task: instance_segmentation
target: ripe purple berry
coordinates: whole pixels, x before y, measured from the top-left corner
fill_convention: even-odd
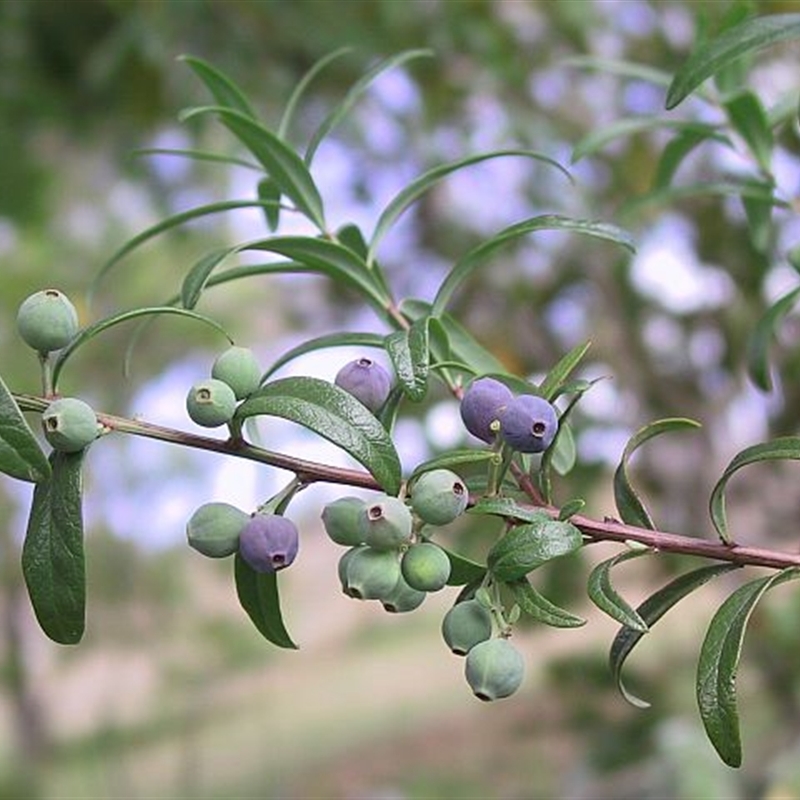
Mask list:
[[[507,386],[499,381],[489,377],[474,379],[464,392],[460,405],[460,411],[463,422],[468,431],[481,440],[490,443],[495,439],[496,433],[492,426],[500,417],[507,404],[513,399],[513,394]]]
[[[255,571],[263,573],[274,572],[289,566],[294,560],[298,552],[299,540],[298,531],[294,523],[282,516],[269,514],[256,514],[246,523],[239,536],[239,552],[242,557]]]
[[[381,408],[386,401],[390,392],[392,383],[390,375],[381,365],[369,358],[362,357],[347,364],[339,370],[334,380],[335,384],[352,395],[371,411],[375,413]]]
[[[558,429],[558,419],[554,408],[546,399],[533,395],[520,395],[507,404],[501,419],[501,433],[506,443],[515,451],[527,453],[539,453],[545,451],[553,441]]]

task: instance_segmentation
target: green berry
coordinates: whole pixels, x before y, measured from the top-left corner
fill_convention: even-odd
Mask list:
[[[74,337],[79,329],[78,315],[74,306],[64,293],[56,289],[45,289],[30,296],[20,305],[17,316],[17,329],[22,339],[31,347],[41,353],[45,353],[65,347]]]
[[[435,592],[443,588],[446,584],[451,572],[451,563],[445,551],[437,545],[431,542],[422,542],[411,546],[403,555],[401,561],[401,571],[405,580],[412,588],[425,592]]]
[[[355,497],[343,497],[327,504],[324,508],[322,514],[322,521],[325,529],[331,540],[338,544],[346,546],[355,546],[363,543],[360,530],[360,515],[364,513],[367,504],[363,499]]]
[[[338,576],[342,590],[345,594],[349,594],[348,590],[347,571],[349,563],[356,553],[367,548],[365,545],[359,545],[349,548],[339,559],[337,567]]]
[[[191,388],[187,396],[186,403],[187,411],[190,417],[195,423],[204,427],[218,427],[231,421],[236,408],[236,398],[233,390],[227,384],[220,380],[212,378],[197,383]]]
[[[469,497],[468,491],[464,483],[456,473],[446,469],[435,469],[422,474],[413,485],[410,502],[412,509],[424,522],[434,525],[446,525],[454,520],[465,511]]]
[[[259,387],[261,378],[261,370],[258,362],[253,352],[248,348],[236,346],[232,346],[217,357],[212,366],[211,377],[225,382],[232,389],[237,400],[245,398]]]
[[[374,549],[383,550],[396,550],[409,542],[411,538],[413,519],[410,511],[403,501],[395,497],[385,495],[371,503],[367,503],[359,516],[359,530],[362,541]]]
[[[41,418],[44,434],[47,440],[54,449],[65,452],[76,452],[82,450],[97,438],[99,431],[97,418],[92,408],[82,400],[75,398],[61,398],[52,402],[44,411]]]
[[[410,587],[401,574],[395,586],[388,595],[382,598],[381,602],[385,610],[391,613],[403,613],[411,611],[419,607],[425,599],[426,592]]]
[[[238,548],[240,533],[250,519],[250,515],[234,506],[223,502],[211,502],[200,506],[193,514],[187,523],[186,532],[189,545],[202,554],[212,558],[221,558],[234,554]]]
[[[374,599],[380,600],[389,596],[395,587],[400,576],[400,567],[397,553],[389,550],[376,550],[370,547],[363,547],[356,550],[348,560],[345,573],[345,593],[352,597],[363,600]]]
[[[492,634],[492,616],[488,609],[477,600],[470,599],[458,603],[447,612],[442,623],[442,635],[448,646],[454,654],[464,656],[477,644],[489,639]]]
[[[495,638],[476,644],[467,654],[465,666],[465,676],[476,697],[484,701],[490,701],[506,697],[514,693],[522,683],[524,672],[524,661],[521,655],[506,638]]]

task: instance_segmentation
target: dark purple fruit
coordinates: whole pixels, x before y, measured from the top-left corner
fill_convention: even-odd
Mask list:
[[[497,432],[497,422],[506,406],[513,398],[513,393],[506,385],[495,379],[488,377],[474,379],[464,392],[460,405],[460,411],[463,422],[468,431],[481,440],[490,443],[495,439]]]
[[[299,533],[293,522],[282,516],[269,514],[255,514],[247,523],[241,531],[239,537],[239,552],[242,557],[255,571],[263,573],[273,572],[286,568],[295,560],[299,545]]]
[[[545,451],[553,441],[558,429],[558,418],[554,407],[546,399],[533,395],[520,395],[507,404],[501,419],[501,433],[506,444],[515,451],[526,453],[539,453]]]
[[[386,401],[390,392],[392,381],[390,375],[381,365],[369,358],[362,357],[347,364],[339,370],[334,380],[335,384],[352,395],[371,411],[375,413],[381,408]]]

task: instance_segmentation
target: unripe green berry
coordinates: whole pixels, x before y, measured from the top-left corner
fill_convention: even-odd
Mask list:
[[[403,555],[401,561],[401,571],[405,580],[412,588],[425,592],[435,592],[443,588],[446,584],[451,572],[451,563],[445,551],[437,545],[431,542],[422,542],[412,545]]]
[[[442,635],[448,646],[454,654],[464,656],[477,644],[489,639],[492,634],[492,617],[490,611],[476,599],[470,599],[458,603],[449,609],[442,621]]]
[[[45,353],[63,348],[72,340],[79,330],[78,316],[75,308],[66,295],[56,289],[46,289],[29,296],[19,307],[17,318],[17,329],[22,339],[31,347],[41,353]]]
[[[447,469],[435,469],[422,474],[413,485],[410,501],[412,509],[424,522],[434,525],[446,525],[454,520],[466,510],[469,496],[466,486],[457,474]]]
[[[380,550],[396,550],[410,541],[412,532],[413,519],[409,508],[398,498],[387,495],[371,503],[367,503],[359,516],[359,530],[362,540],[372,548]]]
[[[360,498],[347,496],[340,498],[327,504],[324,508],[321,516],[324,527],[331,540],[338,544],[346,546],[355,546],[363,543],[360,527],[360,515],[365,512],[366,502]]]
[[[524,660],[521,655],[506,638],[495,638],[476,644],[467,654],[465,666],[465,676],[476,697],[484,701],[490,701],[506,697],[514,693],[522,683],[524,672]]]
[[[230,504],[222,502],[210,502],[201,506],[193,513],[186,526],[187,539],[190,546],[202,554],[212,558],[221,558],[232,555],[238,548],[240,534],[250,518],[249,514]]]
[[[92,408],[82,400],[75,398],[61,398],[50,403],[43,413],[41,418],[44,434],[47,440],[54,449],[65,452],[76,452],[82,450],[97,438],[99,431],[97,418]]]
[[[236,408],[236,398],[233,390],[227,384],[220,380],[212,378],[194,384],[187,395],[186,408],[190,418],[197,424],[206,427],[217,427],[231,421]]]
[[[212,378],[219,379],[231,387],[237,400],[245,398],[259,387],[261,376],[260,366],[253,352],[248,348],[237,346],[232,346],[217,357],[213,363],[211,373]]]
[[[342,590],[345,594],[349,594],[347,578],[347,569],[350,561],[357,552],[366,549],[366,545],[359,545],[349,548],[339,559],[337,569],[338,576]]]
[[[391,613],[404,613],[414,610],[420,606],[426,597],[426,592],[410,587],[401,574],[397,582],[391,592],[381,600],[381,602],[385,610]]]
[[[397,552],[386,550],[376,550],[370,547],[363,547],[356,550],[348,560],[346,567],[345,582],[345,593],[352,597],[363,600],[374,599],[381,600],[391,594],[400,576],[400,567]]]

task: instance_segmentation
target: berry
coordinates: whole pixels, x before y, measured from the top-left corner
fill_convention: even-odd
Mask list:
[[[46,289],[31,295],[20,305],[17,316],[17,329],[22,339],[31,347],[41,353],[45,353],[65,347],[74,337],[79,329],[78,315],[75,308],[67,296],[57,289]]]
[[[195,423],[204,427],[217,427],[231,421],[236,408],[236,399],[233,389],[221,380],[211,378],[194,384],[187,395],[186,406],[189,416]]]
[[[460,411],[463,422],[468,431],[481,440],[490,443],[495,439],[496,433],[492,426],[499,418],[506,405],[513,399],[513,394],[509,388],[501,382],[489,377],[474,379],[464,392],[460,405]]]
[[[234,554],[238,548],[240,534],[251,516],[234,506],[223,502],[211,502],[201,506],[193,513],[186,526],[187,539],[190,546],[202,554],[212,558],[221,558]]]
[[[263,573],[275,572],[291,565],[297,555],[299,543],[299,533],[294,523],[282,516],[270,514],[256,514],[250,518],[241,531],[239,538],[239,553],[255,571]]]
[[[392,383],[390,375],[381,365],[369,358],[362,357],[347,364],[341,368],[335,377],[334,383],[352,395],[371,411],[375,413],[381,408],[386,401],[390,392]]]
[[[337,567],[338,576],[342,590],[345,594],[349,594],[347,578],[347,569],[350,561],[357,552],[366,549],[366,545],[359,545],[349,548],[339,559]]]
[[[464,656],[477,644],[491,638],[492,630],[492,617],[490,611],[476,599],[469,599],[456,604],[446,613],[442,623],[442,635],[448,646],[454,654]]]
[[[381,602],[385,610],[391,613],[404,613],[414,610],[420,606],[426,597],[426,592],[410,587],[401,574],[397,582],[392,590],[389,594],[382,598]]]
[[[54,449],[65,452],[76,452],[82,450],[97,438],[99,431],[97,418],[92,408],[82,400],[75,398],[61,398],[50,403],[43,413],[41,418],[44,434],[47,440]]]
[[[501,433],[506,443],[515,451],[527,453],[539,453],[545,451],[552,443],[558,429],[558,420],[555,409],[547,400],[535,395],[520,395],[507,405],[501,419]]]
[[[426,523],[434,525],[444,525],[450,523],[465,511],[469,497],[467,488],[458,475],[446,469],[436,469],[422,474],[414,484],[410,500],[413,511]]]
[[[363,600],[374,599],[381,600],[389,596],[394,589],[400,577],[400,566],[396,552],[383,550],[376,550],[370,547],[361,547],[354,551],[346,563],[344,587],[345,593],[354,598]]]
[[[476,697],[484,701],[490,701],[506,697],[514,693],[522,683],[524,672],[524,661],[521,655],[506,638],[496,638],[477,643],[467,654],[465,666],[465,676]]]
[[[412,532],[413,518],[410,510],[401,500],[395,497],[384,495],[381,499],[371,503],[366,503],[359,516],[359,533],[362,541],[371,547],[378,550],[396,550],[410,541]]]
[[[410,587],[425,592],[437,592],[445,586],[450,576],[451,568],[450,560],[442,548],[431,542],[422,542],[411,546],[403,555],[401,561],[401,569],[403,577]]]
[[[323,508],[322,521],[325,529],[331,540],[338,544],[348,546],[355,546],[363,543],[359,520],[367,505],[363,499],[355,497],[342,497],[328,504]]]
[[[236,346],[232,346],[217,357],[213,363],[211,373],[212,378],[220,380],[227,384],[232,389],[237,400],[245,398],[259,387],[261,379],[261,372],[259,364],[253,352],[248,348]]]

